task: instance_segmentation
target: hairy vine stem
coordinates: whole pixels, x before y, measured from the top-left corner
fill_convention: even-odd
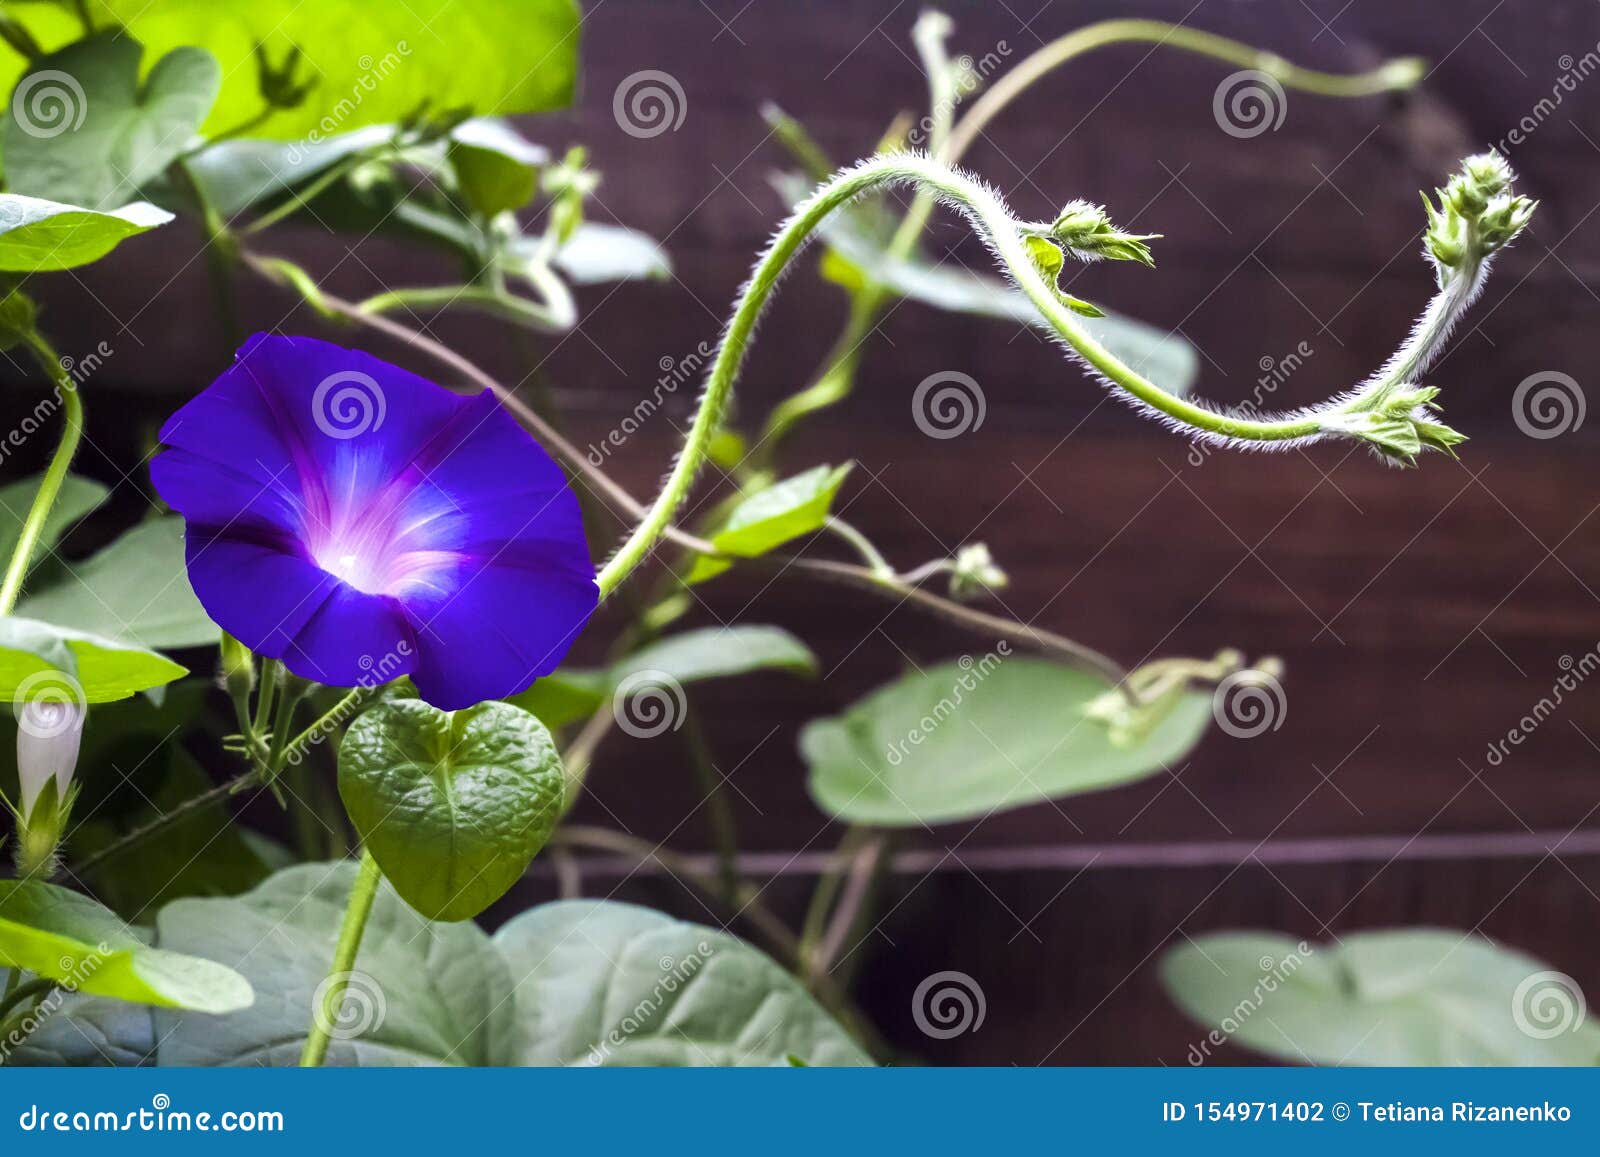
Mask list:
[[[870,158],[835,175],[812,194],[780,228],[737,298],[732,317],[718,346],[696,414],[673,467],[645,516],[598,574],[602,598],[608,596],[638,566],[667,531],[707,456],[761,315],[790,264],[828,216],[856,198],[880,188],[907,184],[936,196],[967,218],[1012,283],[1026,296],[1068,352],[1103,382],[1123,392],[1141,408],[1194,437],[1243,446],[1289,445],[1341,434],[1366,439],[1382,450],[1384,445],[1360,419],[1391,403],[1398,407],[1380,415],[1386,423],[1413,422],[1413,411],[1428,399],[1393,395],[1405,383],[1391,374],[1424,369],[1481,283],[1482,263],[1475,260],[1445,274],[1439,295],[1425,313],[1408,342],[1382,372],[1358,388],[1315,407],[1279,415],[1258,416],[1223,412],[1174,395],[1129,367],[1085,329],[1031,255],[1026,238],[1053,238],[1056,225],[1016,220],[998,194],[977,179],[920,153],[889,153]]]
[[[954,75],[944,40],[954,27],[948,19],[929,12],[919,23],[915,39],[929,88],[930,112],[929,152],[953,166],[999,114],[1037,81],[1081,55],[1120,44],[1141,43],[1180,50],[1263,72],[1287,88],[1330,98],[1355,98],[1411,88],[1424,76],[1425,63],[1417,58],[1398,58],[1364,74],[1336,75],[1296,66],[1280,57],[1232,39],[1157,20],[1113,19],[1085,26],[1045,44],[1016,65],[976,99],[969,110],[952,125]],[[860,358],[860,348],[872,331],[890,291],[881,285],[867,284],[853,294],[847,324],[824,363],[825,369],[809,386],[779,403],[769,417],[759,444],[773,448],[797,419],[844,396]],[[939,198],[930,190],[919,190],[884,251],[891,263],[909,258]],[[768,111],[775,133],[802,159],[813,180],[825,180],[833,167],[799,126],[774,111]]]

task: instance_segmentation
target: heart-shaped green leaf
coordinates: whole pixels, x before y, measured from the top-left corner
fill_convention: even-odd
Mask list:
[[[98,261],[125,239],[172,220],[172,214],[147,203],[134,203],[104,213],[58,202],[8,193],[0,193],[0,272],[24,273],[58,271]]]
[[[0,700],[27,697],[30,688],[49,681],[77,687],[73,697],[90,704],[114,701],[171,682],[188,673],[187,669],[158,654],[135,645],[36,620],[8,616],[0,619]]]
[[[798,1056],[807,1066],[864,1066],[873,1062],[791,975],[755,948],[714,929],[682,922],[641,907],[606,901],[574,901],[542,905],[514,918],[499,930],[494,940],[518,981],[514,994],[515,1026],[508,1063],[527,1065],[775,1066]]]
[[[186,572],[183,521],[175,516],[142,522],[86,561],[75,564],[63,580],[29,595],[18,604],[17,613],[24,617],[61,624],[150,647],[184,647],[215,643],[219,633],[192,591]]]
[[[1177,945],[1162,960],[1161,978],[1171,998],[1211,1034],[1191,1052],[1190,1063],[1200,1064],[1226,1038],[1265,1054],[1298,1063],[1393,1066],[1589,1066],[1600,1064],[1600,1025],[1585,1016],[1585,998],[1574,980],[1531,957],[1499,946],[1476,934],[1443,929],[1413,928],[1350,933],[1337,944],[1316,944],[1266,932],[1215,933]]]
[[[425,917],[448,921],[470,919],[500,897],[522,874],[548,838],[560,814],[564,793],[564,772],[553,741],[544,724],[524,710],[502,701],[448,713],[416,699],[386,701],[362,714],[347,731],[339,749],[339,788],[347,811],[359,835],[399,894]]]
[[[992,812],[1124,784],[1159,772],[1181,760],[1203,734],[1211,718],[1210,696],[1188,692],[1139,744],[1116,744],[1103,724],[1084,715],[1087,706],[1110,689],[1110,684],[1087,673],[1042,661],[991,654],[979,659],[941,665],[882,686],[839,716],[810,722],[801,733],[800,750],[810,768],[809,788],[814,798],[827,813],[852,822],[891,826],[913,826],[984,817]]]
[[[794,539],[821,529],[829,515],[834,498],[854,463],[847,463],[839,467],[819,466],[760,490],[742,500],[710,540],[720,552],[741,557],[758,557]],[[703,581],[726,571],[731,564],[724,560],[703,556],[697,559],[687,578],[689,584]]]
[[[78,992],[159,1006],[223,1013],[246,1008],[254,1001],[249,983],[235,971],[208,959],[152,948],[128,925],[108,909],[87,897],[60,887],[32,880],[0,880],[0,965],[19,968],[56,981]]]
[[[35,60],[18,82],[6,112],[3,139],[6,180],[11,192],[55,199],[103,212],[137,199],[139,187],[159,174],[190,145],[217,96],[222,77],[215,59],[204,48],[180,47],[159,58],[140,84],[142,45],[124,33],[107,31],[79,40]]]

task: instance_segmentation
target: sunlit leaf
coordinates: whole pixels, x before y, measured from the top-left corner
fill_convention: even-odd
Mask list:
[[[710,540],[721,552],[740,557],[758,557],[794,539],[821,529],[829,515],[834,498],[853,465],[848,463],[838,467],[820,466],[760,490],[741,501]],[[731,564],[724,560],[703,556],[697,559],[686,580],[690,583],[703,581],[726,571]]]
[[[125,239],[171,221],[172,214],[142,201],[106,212],[97,212],[72,205],[9,193],[0,193],[0,272],[24,273],[58,271],[98,261]]]
[[[12,616],[0,618],[0,699],[13,701],[43,683],[76,685],[85,701],[90,704],[118,700],[171,682],[187,674],[187,669],[158,654],[135,645],[44,622]]]

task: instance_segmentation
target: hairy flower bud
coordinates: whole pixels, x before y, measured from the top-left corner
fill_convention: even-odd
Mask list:
[[[951,597],[958,600],[967,600],[1007,586],[1010,578],[995,562],[987,546],[981,542],[961,547],[957,552],[950,576],[949,589]]]
[[[1160,235],[1136,235],[1123,232],[1112,224],[1104,207],[1082,200],[1075,200],[1064,207],[1048,230],[1048,235],[1081,260],[1132,260],[1154,267],[1154,261],[1146,241],[1157,239]]]
[[[1513,172],[1502,156],[1493,152],[1466,158],[1444,187],[1436,190],[1437,206],[1423,194],[1428,221],[1424,245],[1437,266],[1441,284],[1450,273],[1481,261],[1505,246],[1527,225],[1538,203],[1512,192]]]

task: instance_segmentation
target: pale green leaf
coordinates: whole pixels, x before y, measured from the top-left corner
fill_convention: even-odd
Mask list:
[[[630,905],[601,901],[575,901],[542,905],[510,920],[494,938],[516,978],[510,1064],[530,1065],[731,1067],[784,1065],[792,1055],[810,1066],[866,1066],[872,1061],[789,973],[751,946],[721,932]]]
[[[86,561],[74,564],[64,580],[28,596],[16,608],[22,617],[56,623],[149,647],[172,648],[216,643],[219,632],[192,592],[185,566],[183,521],[176,517],[165,517],[141,523]]]
[[[47,516],[36,550],[34,565],[44,558],[73,524],[103,504],[109,492],[100,482],[69,473],[64,480],[55,503]],[[14,552],[23,523],[33,504],[43,475],[37,474],[0,487],[0,559],[9,559]]]
[[[553,260],[554,267],[576,285],[582,285],[629,280],[666,278],[671,272],[670,259],[655,241],[646,234],[620,226],[586,221],[580,224],[569,239],[557,252]]]
[[[1575,981],[1540,961],[1471,933],[1428,927],[1350,933],[1335,944],[1310,943],[1268,932],[1213,933],[1177,945],[1162,959],[1161,978],[1170,996],[1210,1034],[1194,1046],[1204,1061],[1226,1039],[1285,1061],[1331,1065],[1422,1066],[1590,1066],[1600,1064],[1600,1024],[1585,1017],[1585,1000]]]
[[[235,966],[256,987],[255,1007],[220,1018],[161,1012],[155,1018],[162,1066],[291,1066],[297,1064],[313,1016],[316,992],[326,977],[356,869],[352,862],[303,864],[279,872],[251,892],[236,898],[179,900],[162,909],[157,921],[158,943],[169,949],[203,954]],[[512,978],[485,934],[470,922],[445,924],[423,920],[384,883],[376,898],[325,1063],[344,1066],[488,1065],[501,1056]]]
[[[992,653],[980,659],[945,664],[906,676],[867,695],[838,716],[812,721],[800,733],[800,750],[810,769],[809,791],[825,812],[850,822],[909,827],[986,817],[994,812],[1129,783],[1176,767],[1203,734],[1211,719],[1210,696],[1190,692],[1135,746],[1115,744],[1104,725],[1085,716],[1085,708],[1111,686],[1091,674],[1038,660]]]

